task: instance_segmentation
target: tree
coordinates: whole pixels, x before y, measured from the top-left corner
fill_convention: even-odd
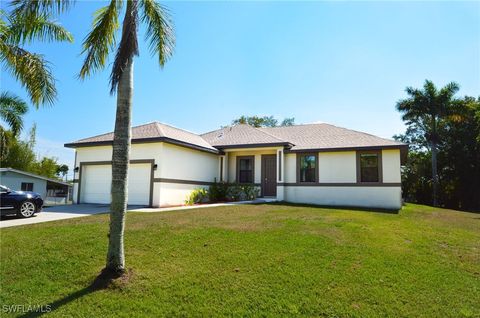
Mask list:
[[[66,182],[66,177],[68,173],[69,169],[68,165],[62,164],[57,167],[56,175],[61,176]]]
[[[151,53],[158,56],[158,62],[162,68],[166,62],[173,54],[174,42],[173,27],[169,14],[165,8],[153,0],[124,1],[116,0],[111,0],[109,4],[96,11],[94,16],[93,27],[83,42],[83,52],[85,59],[79,74],[80,79],[84,79],[99,70],[105,68],[108,56],[114,49],[116,52],[110,77],[110,94],[117,94],[117,107],[114,132],[112,163],[111,209],[110,218],[109,244],[105,269],[103,271],[106,275],[117,276],[123,275],[125,271],[125,264],[123,240],[127,202],[127,186],[130,148],[131,144],[131,120],[133,89],[133,75],[134,57],[139,54],[137,36],[139,23],[143,22],[146,26],[146,39],[149,43]],[[25,0],[14,0],[15,14],[24,17],[36,17],[64,10],[69,7],[72,1],[52,0],[29,1]],[[118,18],[125,6],[120,42],[117,47],[116,36],[119,25]]]
[[[23,0],[16,0],[11,3],[14,8],[11,15],[7,15],[3,10],[0,10],[0,60],[4,68],[12,74],[26,90],[34,106],[37,107],[42,104],[53,104],[57,93],[55,86],[55,81],[48,62],[44,59],[42,55],[30,52],[24,48],[24,45],[30,43],[34,40],[49,41],[64,41],[73,42],[73,36],[58,24],[50,20],[51,16],[50,12],[46,12],[34,14],[27,10],[21,9],[24,6],[38,6],[46,2],[54,3],[50,0],[31,1]]]
[[[411,97],[401,100],[397,104],[397,110],[403,113],[402,119],[411,127],[419,132],[427,142],[431,152],[432,188],[433,205],[438,207],[438,186],[439,182],[437,168],[437,159],[438,145],[440,141],[439,136],[439,122],[447,117],[455,114],[456,106],[454,95],[459,89],[458,83],[452,82],[439,90],[435,86],[432,81],[426,80],[422,90],[416,89],[408,86],[405,91]]]
[[[232,125],[239,124],[247,124],[254,127],[269,127],[286,126],[290,126],[294,125],[294,118],[285,118],[280,124],[279,126],[278,122],[280,122],[272,116],[262,116],[264,117],[256,116],[248,116],[242,115],[242,116],[232,121]]]
[[[19,134],[23,127],[23,115],[27,112],[28,108],[27,104],[22,100],[18,97],[14,95],[7,92],[0,93],[0,119],[8,125],[11,132],[12,133],[8,133],[8,129],[0,125],[0,160],[4,159],[8,153],[9,145],[12,141],[12,139],[18,137]]]

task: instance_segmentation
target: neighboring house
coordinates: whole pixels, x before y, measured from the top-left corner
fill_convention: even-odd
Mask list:
[[[256,128],[242,124],[224,128],[200,135],[157,122],[132,127],[132,144],[128,186],[129,204],[158,207],[183,204],[188,194],[195,188],[208,186],[214,182],[235,182],[256,184],[262,197],[272,197],[289,202],[325,205],[352,206],[399,209],[402,203],[400,169],[407,150],[406,144],[326,124],[310,124],[271,128]],[[112,143],[113,132],[69,143],[64,146],[75,148],[75,171],[73,197],[75,203],[110,203]]]
[[[32,191],[40,194],[45,202],[58,203],[67,203],[70,191],[72,186],[68,183],[23,171],[10,168],[0,168],[0,184],[16,191]]]

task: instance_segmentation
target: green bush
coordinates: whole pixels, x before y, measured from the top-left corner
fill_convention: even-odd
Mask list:
[[[195,204],[208,202],[209,194],[206,188],[199,188],[198,189],[194,189],[190,194],[185,202],[188,205],[193,205]]]
[[[254,200],[258,195],[258,190],[256,186],[252,184],[229,183],[223,182],[216,182],[210,186],[208,193],[210,202],[229,201],[235,201]]]

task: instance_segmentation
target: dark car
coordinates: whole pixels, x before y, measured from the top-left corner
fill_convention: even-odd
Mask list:
[[[42,208],[43,204],[43,200],[40,195],[40,194],[32,192],[24,191],[14,191],[0,184],[0,192],[1,196],[0,203],[0,215],[6,215],[15,214],[21,217],[25,218],[32,217],[36,213],[40,212]]]

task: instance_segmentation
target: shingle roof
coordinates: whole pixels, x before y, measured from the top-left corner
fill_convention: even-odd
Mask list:
[[[240,124],[227,127],[207,133],[201,135],[208,143],[215,147],[221,148],[225,148],[242,145],[242,146],[253,145],[260,145],[265,144],[269,145],[273,144],[282,145],[287,145],[288,142],[273,135],[266,131],[261,130],[245,124]]]
[[[200,135],[196,134],[158,122],[132,127],[132,142],[140,142],[163,141],[205,151],[218,153],[218,149],[242,147],[281,146],[287,146],[293,151],[348,149],[376,147],[378,148],[389,147],[401,148],[406,146],[406,144],[365,133],[347,129],[324,123],[316,124],[308,124],[280,127],[255,128],[245,124],[240,124],[223,128]],[[76,147],[105,144],[111,144],[113,140],[113,132],[79,140],[65,145],[67,147]]]
[[[324,123],[318,124],[307,124],[281,127],[265,128],[257,128],[260,130],[271,134],[280,139],[288,141],[294,145],[290,150],[327,149],[355,148],[370,147],[384,147],[407,146],[403,143],[379,137],[369,134],[347,129]]]
[[[196,134],[158,122],[152,122],[143,125],[132,127],[132,142],[145,141],[145,142],[152,141],[163,141],[183,144],[186,146],[191,146],[211,151],[212,152],[217,152],[217,149],[213,147],[200,136]],[[103,144],[101,143],[110,144],[113,140],[113,132],[103,134],[79,140],[71,143],[65,144],[66,147],[74,147],[97,144]]]

